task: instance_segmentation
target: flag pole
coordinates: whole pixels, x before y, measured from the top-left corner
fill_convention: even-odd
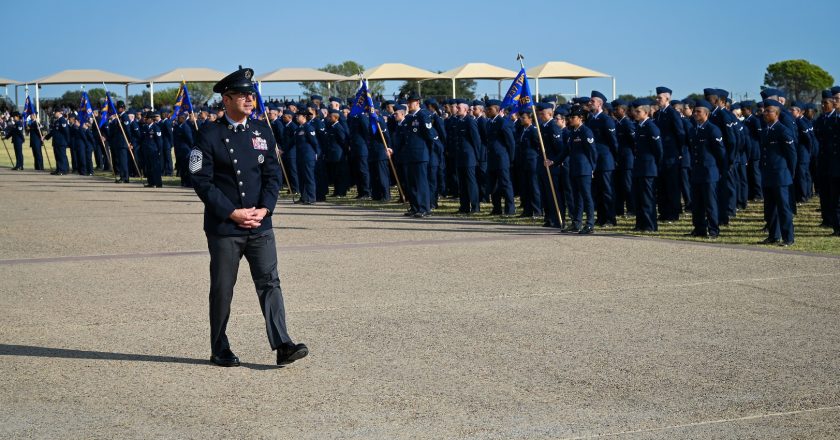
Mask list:
[[[544,160],[543,162],[547,175],[547,179],[551,190],[554,207],[561,224],[561,228],[565,226],[565,219],[560,211],[556,191],[549,167],[545,162],[548,160],[540,128],[540,123],[536,112],[536,108],[533,102],[531,104],[532,113],[534,118],[535,125],[537,129],[541,152]],[[521,68],[524,69],[524,57],[520,52],[517,57],[517,59],[520,63]]]
[[[41,141],[43,152],[44,150],[44,155],[47,159],[48,164],[51,170],[53,170],[53,168],[48,152],[46,148],[45,141],[42,132],[39,119],[37,113],[32,115],[36,124],[36,129],[37,127],[39,137]],[[27,98],[29,97],[28,88],[28,84],[25,89]],[[31,107],[31,100],[30,105]]]
[[[376,121],[377,127],[389,162],[390,167],[394,175],[400,197],[402,198],[404,205],[409,203],[407,196],[403,190],[395,167],[391,155],[388,150],[389,148],[379,121],[377,117]],[[363,75],[363,71],[359,70],[359,75],[363,84],[366,84],[366,80]],[[374,113],[375,109],[371,108],[369,116]],[[370,98],[369,91],[368,89],[368,98]]]
[[[115,115],[119,126],[127,145],[130,156],[135,167],[136,168],[141,179],[144,178],[143,174],[136,162],[135,156],[133,152],[133,147],[129,140],[125,131],[122,125],[123,125],[119,114],[117,114],[117,110],[115,107]],[[103,85],[106,90],[106,94],[108,92],[107,87],[103,81]]]
[[[5,149],[10,160],[10,164],[13,168],[14,167],[15,161],[13,160],[6,143],[4,138],[1,138]]]
[[[389,163],[391,169],[394,174],[396,185],[397,183],[398,190],[403,201],[403,204],[408,204],[409,202],[406,195],[403,190],[400,183],[396,169],[392,160],[391,153],[388,152],[389,149],[380,124],[378,120],[376,122],[378,130],[384,146]],[[373,109],[370,110],[373,111]]]

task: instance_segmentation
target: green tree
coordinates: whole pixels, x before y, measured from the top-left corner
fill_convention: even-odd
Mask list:
[[[439,80],[428,80],[420,82],[416,80],[410,80],[405,82],[399,89],[399,93],[402,97],[412,91],[420,91],[423,96],[442,98],[452,98],[452,84],[451,80],[445,79]],[[458,79],[456,82],[456,96],[465,99],[476,99],[475,91],[477,84],[475,80],[467,79]]]
[[[764,84],[768,87],[780,88],[786,91],[791,99],[796,100],[809,101],[818,100],[821,90],[831,87],[834,82],[834,78],[822,68],[807,61],[799,59],[782,61],[769,65],[764,76]]]
[[[62,103],[76,109],[81,100],[82,90],[71,90],[64,93],[61,97],[56,100],[48,101],[51,102]],[[87,91],[87,92],[93,108],[96,109],[98,104],[103,100],[104,100],[106,92],[104,88],[93,88]],[[122,97],[112,92],[110,94],[115,103]],[[46,99],[41,102],[48,102]]]
[[[212,88],[213,84],[209,83],[187,83],[187,87],[190,95],[191,103],[197,107],[203,105],[213,96]],[[159,109],[163,107],[172,107],[180,87],[172,87],[170,88],[155,91],[154,98],[155,108]],[[130,96],[128,104],[130,107],[139,108],[150,106],[150,94],[148,89],[139,94]]]
[[[346,98],[353,97],[358,89],[359,83],[356,81],[344,81],[331,83],[323,82],[299,82],[300,87],[304,89],[307,95],[317,94],[326,97],[331,95]],[[339,64],[329,64],[318,69],[322,71],[340,75],[349,76],[357,75],[364,71],[364,66],[354,61],[349,60]],[[384,83],[377,81],[369,81],[368,86],[371,94],[375,95],[383,93],[384,89]]]

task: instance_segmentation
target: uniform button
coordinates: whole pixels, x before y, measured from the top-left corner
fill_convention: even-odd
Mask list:
[[[241,196],[244,197],[245,195],[244,191],[243,193],[242,191]]]
[[[237,164],[238,162],[235,158],[233,161],[234,164]]]
[[[240,175],[241,173],[240,169],[239,171],[238,169],[236,172],[237,175]]]
[[[239,181],[239,186],[243,186],[243,182],[241,181]]]
[[[231,154],[235,152],[233,151],[235,150],[231,149],[229,151]]]

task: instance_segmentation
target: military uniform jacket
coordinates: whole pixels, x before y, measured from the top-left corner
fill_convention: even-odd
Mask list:
[[[30,146],[34,148],[42,148],[42,141],[41,136],[39,133],[39,126],[36,121],[32,121],[27,125],[27,130],[30,136]]]
[[[190,122],[185,120],[183,124],[173,126],[173,140],[176,153],[180,155],[187,155],[194,145],[193,127]]]
[[[719,167],[724,163],[724,153],[723,138],[719,128],[707,120],[704,124],[693,127],[689,133],[689,148],[692,172],[690,178],[692,184],[717,182],[720,177]]]
[[[659,130],[655,123],[650,119],[646,119],[637,125],[636,130],[634,158],[633,177],[658,177],[658,167],[663,155],[663,148]]]
[[[428,113],[419,110],[413,114],[407,114],[401,126],[401,135],[400,158],[403,163],[407,163],[428,162],[430,158],[431,148],[433,140],[433,125]],[[478,136],[477,129],[476,136]]]
[[[761,152],[760,165],[762,176],[762,186],[767,187],[785,186],[791,185],[797,162],[797,152],[793,135],[789,129],[779,121],[778,121],[763,131],[761,143]]]
[[[671,105],[659,110],[654,118],[657,126],[659,129],[663,147],[663,157],[660,165],[667,167],[674,164],[678,161],[682,151],[682,147],[685,143],[685,128],[681,117],[677,111]]]
[[[457,146],[456,153],[456,167],[474,167],[478,165],[482,143],[477,120],[469,115],[467,115],[462,118],[457,118],[455,128],[455,137]]]
[[[338,162],[346,159],[345,145],[347,141],[347,134],[343,126],[339,120],[333,124],[328,123],[325,129],[325,138],[327,142],[324,151],[325,160],[328,162]]]
[[[8,127],[7,132],[5,139],[11,138],[15,145],[22,145],[25,139],[24,132],[24,127],[22,121],[17,121],[12,124]]]
[[[747,155],[750,162],[754,162],[760,160],[760,143],[762,128],[761,120],[752,114],[743,120],[743,125],[745,129],[745,134]]]
[[[170,147],[173,145],[173,126],[171,121],[167,118],[160,120],[157,124],[162,134],[161,139],[163,146]]]
[[[629,118],[625,116],[616,124],[616,136],[618,144],[616,159],[616,168],[620,170],[632,170],[634,161],[633,158],[633,153],[635,141],[635,123]]]
[[[204,229],[207,235],[229,236],[254,234],[272,229],[271,215],[277,202],[281,171],[275,152],[276,143],[270,128],[264,120],[246,120],[244,130],[236,128],[228,123],[225,117],[213,123],[204,124],[198,133],[196,148],[190,153],[189,164],[194,190],[205,204],[204,219]],[[263,219],[258,229],[242,229],[228,217],[236,208],[266,208],[269,214]]]
[[[598,155],[597,171],[611,171],[615,169],[615,157],[618,145],[614,120],[608,116],[603,112],[588,118],[585,124],[592,132]]]
[[[388,127],[388,124],[380,124],[381,132],[379,131],[371,136],[371,141],[372,140],[368,150],[368,162],[386,161],[388,158],[382,139],[384,138],[388,146],[393,145]]]
[[[515,141],[510,121],[498,114],[496,117],[488,120],[486,127],[487,156],[488,156],[487,166],[488,170],[510,169],[511,161],[515,154]]]
[[[533,124],[527,127],[521,126],[520,125],[517,146],[515,152],[517,160],[532,161],[542,160],[542,155],[541,151],[539,133],[537,129]]]
[[[361,113],[352,116],[346,121],[349,128],[350,150],[352,156],[354,157],[367,159],[369,152],[369,145],[373,134],[371,128],[370,119],[365,113]]]
[[[553,118],[545,122],[541,122],[540,132],[543,140],[542,146],[545,150],[546,158],[554,162],[550,167],[552,171],[559,172],[559,168],[567,156],[564,156],[564,148],[566,140],[562,131]]]
[[[567,134],[567,138],[564,143],[565,144],[561,160],[568,156],[569,166],[569,175],[573,177],[586,176],[591,176],[597,167],[598,161],[598,150],[595,144],[595,138],[590,128],[585,125],[582,125],[575,129],[570,129]]]
[[[46,139],[53,138],[53,146],[66,147],[69,145],[70,137],[70,130],[67,121],[64,117],[54,120],[50,127],[50,131],[45,138]]]
[[[161,155],[163,147],[163,135],[159,125],[152,123],[154,124],[144,124],[140,126],[139,133],[139,145],[143,150],[145,154]]]
[[[442,118],[436,113],[428,111],[427,112],[432,123],[431,135],[433,139],[429,162],[430,166],[440,166],[442,160],[443,160],[446,147],[445,141],[446,137],[446,134]]]
[[[282,137],[277,140],[280,142],[280,147],[283,151],[283,155],[284,159],[292,160],[296,160],[297,155],[296,144],[296,133],[298,126],[294,121],[289,121],[288,123],[282,125]]]
[[[314,162],[317,158],[321,156],[321,151],[315,128],[308,122],[302,125],[297,126],[294,132],[294,142],[297,159],[307,162]]]
[[[712,111],[709,120],[720,129],[723,136],[723,140],[726,152],[725,157],[726,161],[723,167],[728,170],[733,164],[737,162],[737,157],[739,150],[739,145],[736,132],[734,127],[738,120],[734,116],[724,108],[718,107]]]
[[[834,178],[840,177],[840,116],[837,112],[833,112],[831,116],[827,118],[826,126],[827,133],[827,144],[821,149],[827,150],[824,156],[826,159],[821,162],[825,162],[824,169],[827,174]]]
[[[81,138],[83,142],[84,146],[87,150],[93,150],[96,144],[96,140],[92,130],[89,128],[80,127]]]
[[[797,152],[799,161],[809,162],[812,154],[818,151],[818,147],[816,137],[813,132],[813,127],[811,123],[807,118],[801,116],[795,119],[797,126],[799,142]]]
[[[690,134],[694,129],[697,125],[694,119],[686,117],[681,117],[681,118],[686,136],[685,137],[685,141],[681,148],[680,159],[680,164],[681,168],[691,168],[691,159],[689,149],[689,139]]]
[[[131,123],[128,119],[127,115],[124,114],[121,118],[113,118],[109,120],[105,130],[108,143],[111,148],[118,149],[124,149],[128,148],[126,141],[126,136],[130,136]],[[122,122],[122,130],[120,125]],[[125,134],[124,136],[123,130],[125,130]]]

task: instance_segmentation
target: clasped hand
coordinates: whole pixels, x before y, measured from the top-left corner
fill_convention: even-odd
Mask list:
[[[239,226],[247,229],[260,228],[262,219],[267,215],[267,210],[264,208],[258,208],[253,207],[251,208],[246,208],[236,209],[231,213],[230,218],[232,220]]]

